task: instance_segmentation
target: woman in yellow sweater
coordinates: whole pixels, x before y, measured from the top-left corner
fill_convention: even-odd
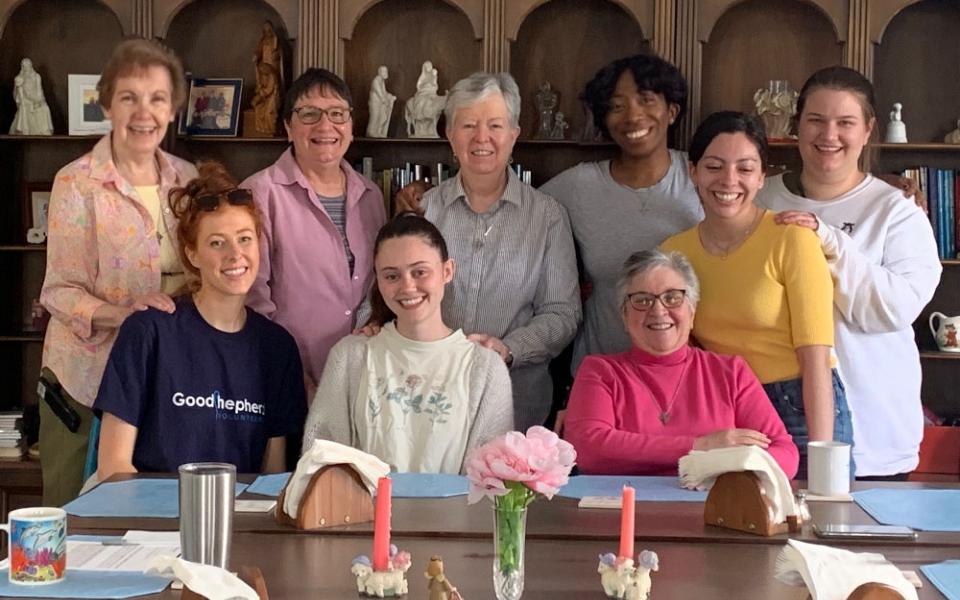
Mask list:
[[[756,193],[763,186],[768,155],[765,132],[758,120],[742,113],[728,111],[711,114],[695,132],[689,152],[691,176],[704,209],[705,219],[698,225],[666,240],[662,248],[686,254],[702,282],[702,296],[693,335],[708,351],[743,356],[762,383],[801,452],[800,478],[805,477],[807,441],[825,440],[852,442],[852,427],[843,388],[834,366],[831,350],[833,343],[832,280],[816,234],[795,226],[781,227],[775,224],[773,214],[754,204]]]

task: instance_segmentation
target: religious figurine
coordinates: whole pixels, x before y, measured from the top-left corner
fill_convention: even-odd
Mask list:
[[[378,67],[377,75],[372,80],[368,103],[369,109],[369,118],[366,133],[369,138],[386,138],[388,134],[389,124],[396,97],[386,90],[385,83],[389,76],[387,67],[382,65]]]
[[[890,113],[890,121],[887,127],[885,139],[885,143],[907,143],[906,127],[902,120],[901,116],[902,104],[898,102],[893,104],[893,109]]]
[[[554,117],[554,122],[549,139],[557,140],[561,140],[565,139],[565,131],[569,128],[569,124],[565,120],[564,114],[561,112],[557,112]]]
[[[946,135],[943,142],[950,144],[960,144],[960,119],[958,119],[957,124],[957,129],[955,129]]]
[[[8,133],[22,135],[52,135],[53,129],[51,114],[43,93],[41,76],[34,70],[32,62],[28,57],[21,60],[21,70],[14,80],[14,98],[17,106],[17,110]]]
[[[791,120],[797,109],[798,92],[789,89],[789,83],[785,80],[770,80],[766,89],[761,88],[756,91],[753,98],[755,104],[757,116],[763,121],[768,138],[786,138],[790,136]]]
[[[411,565],[411,558],[409,553],[405,551],[398,551],[397,546],[390,544],[389,564],[386,571],[375,571],[370,558],[365,555],[358,556],[352,562],[351,571],[356,577],[358,593],[382,598],[406,595],[408,591],[408,583],[405,577],[405,573]]]
[[[428,600],[463,600],[456,587],[451,584],[444,574],[444,568],[442,557],[435,555],[430,558],[427,570],[424,574],[428,581],[428,589],[429,593]]]
[[[539,127],[535,137],[537,139],[558,139],[553,136],[555,127],[554,118],[554,112],[558,104],[558,94],[552,90],[551,85],[548,81],[544,81],[539,85],[537,93],[535,97],[535,106],[538,112],[539,118]]]
[[[442,112],[446,101],[446,95],[438,95],[438,73],[430,61],[425,61],[417,81],[417,93],[406,102],[404,112],[408,136],[414,138],[440,138],[437,129],[437,123]]]
[[[584,127],[579,140],[586,142],[599,142],[603,140],[603,133],[596,125],[593,114],[588,103],[581,98],[580,100],[584,122]]]
[[[634,568],[634,561],[630,558],[618,558],[615,554],[611,553],[600,555],[600,562],[598,566],[598,572],[601,576],[601,582],[604,592],[608,597],[623,600],[649,600],[652,582],[650,575],[650,571],[657,571],[659,567],[658,555],[654,551],[644,550],[637,557],[637,566]]]
[[[270,21],[264,21],[262,35],[257,45],[253,59],[255,67],[256,81],[255,93],[251,103],[251,109],[244,111],[243,133],[244,137],[272,137],[277,134],[279,109],[281,100],[283,68],[281,51],[276,33]],[[223,110],[227,109],[224,102]]]

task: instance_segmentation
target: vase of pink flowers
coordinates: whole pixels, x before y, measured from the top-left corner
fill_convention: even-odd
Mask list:
[[[494,552],[493,575],[496,598],[500,600],[517,600],[522,596],[524,580],[524,550],[527,507],[541,494],[550,500],[568,480],[569,474],[575,463],[576,453],[573,447],[546,428],[534,425],[526,433],[510,432],[470,451],[466,459],[466,470],[470,485],[468,501],[473,504],[485,496],[494,500]]]

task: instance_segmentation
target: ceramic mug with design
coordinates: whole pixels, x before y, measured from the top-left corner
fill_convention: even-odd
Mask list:
[[[64,579],[66,564],[66,531],[67,515],[63,509],[50,507],[37,507],[14,510],[8,514],[8,523],[0,525],[0,529],[10,535],[9,556],[5,562],[9,562],[9,581],[16,584],[37,585],[58,583]]]
[[[960,339],[958,339],[960,327],[960,316],[949,317],[939,312],[933,312],[929,318],[929,323],[930,329],[936,341],[939,350],[945,352],[960,352]]]

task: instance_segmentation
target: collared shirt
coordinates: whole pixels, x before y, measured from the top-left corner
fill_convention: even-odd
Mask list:
[[[483,333],[500,338],[513,354],[512,373],[516,426],[522,430],[546,420],[552,401],[552,386],[547,364],[562,351],[575,335],[581,316],[575,251],[569,222],[565,211],[554,199],[521,182],[512,171],[508,169],[508,180],[503,196],[484,213],[477,213],[470,206],[459,175],[426,192],[422,201],[426,218],[435,224],[444,236],[457,270],[453,282],[447,287],[442,306],[444,320],[450,327],[463,329],[466,334]]]
[[[156,224],[132,185],[122,178],[112,160],[110,134],[100,140],[90,152],[62,168],[55,178],[50,198],[46,273],[40,299],[52,316],[44,341],[43,364],[54,372],[66,390],[81,404],[89,406],[93,403],[117,329],[95,328],[92,322],[94,312],[104,304],[128,305],[134,296],[160,291],[161,277],[160,248]],[[156,156],[160,174],[159,198],[167,198],[172,188],[184,185],[198,174],[192,164],[158,150]],[[162,211],[166,231],[175,238],[176,218],[165,204]]]
[[[345,160],[340,163],[346,178],[346,237],[356,262],[352,274],[341,235],[296,162],[291,149],[287,149],[273,165],[247,178],[240,186],[251,189],[262,214],[263,231],[260,242],[261,251],[259,274],[246,299],[250,307],[283,326],[294,336],[300,350],[304,370],[315,382],[319,382],[329,350],[340,339],[350,333],[355,324],[355,311],[364,299],[373,280],[373,241],[386,219],[382,194],[374,184],[354,171]]]

